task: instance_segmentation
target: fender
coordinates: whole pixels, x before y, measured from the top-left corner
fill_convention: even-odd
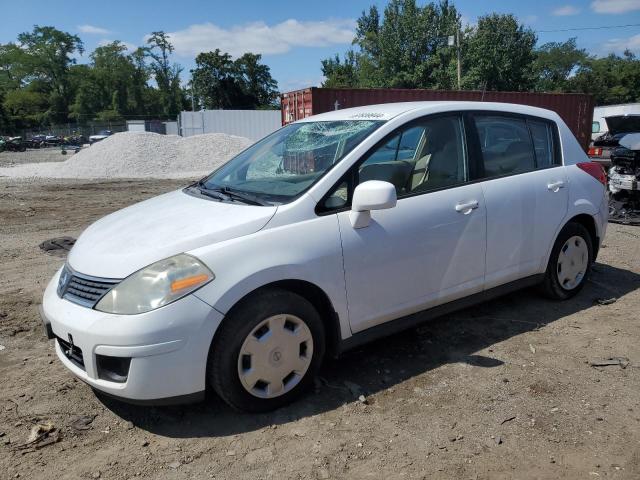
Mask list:
[[[347,311],[344,307],[345,298],[336,298],[335,292],[326,285],[320,285],[313,279],[308,278],[301,265],[279,265],[255,273],[234,285],[219,296],[213,305],[209,301],[208,296],[199,290],[193,294],[201,300],[209,304],[218,311],[226,316],[233,306],[252,292],[271,284],[284,281],[299,281],[311,284],[323,292],[329,300],[339,320],[341,339],[346,339],[352,335],[349,325]]]

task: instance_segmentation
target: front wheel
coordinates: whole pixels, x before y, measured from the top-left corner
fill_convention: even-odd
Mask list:
[[[281,289],[269,289],[258,293],[242,301],[221,324],[210,349],[207,372],[209,384],[226,403],[239,410],[251,412],[265,412],[287,404],[297,398],[311,385],[324,356],[325,344],[325,334],[321,318],[311,303],[299,295]]]
[[[591,236],[585,227],[579,223],[569,222],[560,232],[554,245],[542,285],[542,289],[546,296],[553,299],[564,300],[575,296],[583,287],[590,272],[593,255],[593,246]]]

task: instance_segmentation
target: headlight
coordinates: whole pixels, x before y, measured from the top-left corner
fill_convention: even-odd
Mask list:
[[[127,314],[138,314],[153,310],[177,300],[185,296],[209,282],[215,278],[214,274],[198,259],[187,254],[180,254],[157,262],[134,273],[113,288],[98,302],[95,309],[106,313]]]

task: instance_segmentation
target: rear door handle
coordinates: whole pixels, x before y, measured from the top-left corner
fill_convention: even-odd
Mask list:
[[[477,200],[472,200],[472,201],[461,203],[456,204],[455,209],[456,211],[460,213],[467,214],[471,213],[471,211],[478,208],[479,204]]]
[[[557,182],[552,182],[547,184],[547,189],[551,191],[556,192],[560,189],[564,187],[564,181],[555,181]]]

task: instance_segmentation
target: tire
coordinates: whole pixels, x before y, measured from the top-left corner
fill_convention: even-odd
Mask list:
[[[593,260],[593,245],[591,236],[584,226],[575,222],[569,222],[559,233],[551,253],[544,279],[541,285],[542,292],[549,298],[557,300],[565,300],[573,297],[582,289],[590,273]]]
[[[209,351],[207,370],[208,384],[227,404],[238,410],[248,412],[263,412],[270,411],[290,403],[296,399],[311,386],[324,357],[325,347],[325,331],[320,315],[309,301],[297,294],[282,289],[270,289],[260,291],[244,300],[232,310],[219,327]]]

